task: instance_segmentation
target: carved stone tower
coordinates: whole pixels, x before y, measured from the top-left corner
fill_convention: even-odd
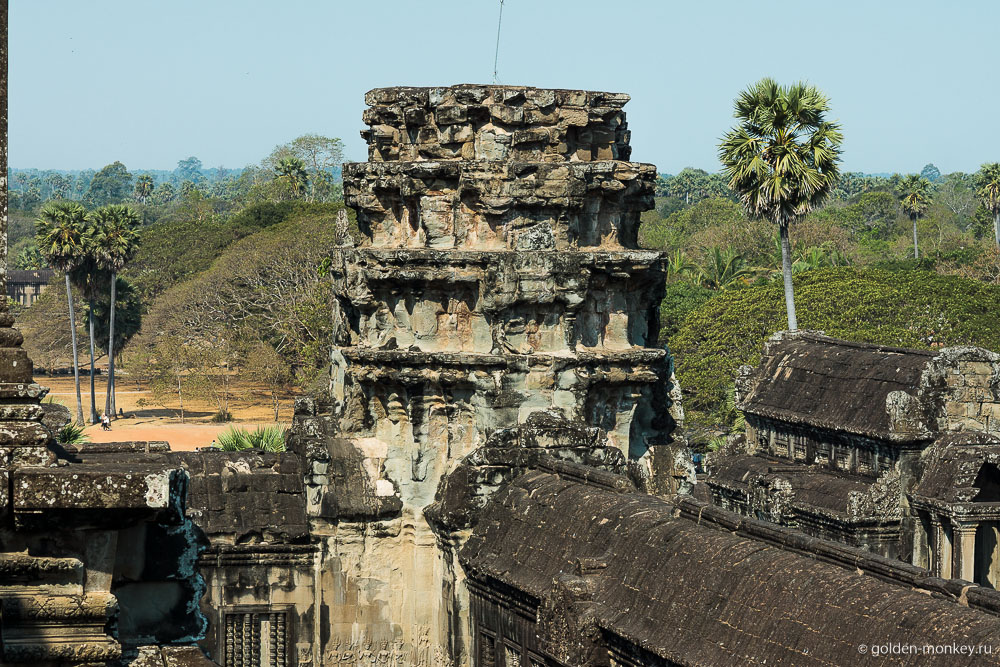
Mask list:
[[[337,297],[331,394],[338,438],[351,442],[364,460],[376,496],[395,495],[402,502],[400,536],[418,549],[408,555],[410,609],[393,612],[395,624],[430,627],[430,644],[446,612],[436,606],[449,565],[441,562],[421,510],[433,501],[440,479],[498,429],[516,427],[538,412],[607,431],[609,441],[656,476],[656,446],[668,444],[675,424],[669,356],[657,343],[664,278],[660,254],[637,249],[639,214],[653,206],[654,165],[629,162],[629,133],[622,108],[630,97],[623,94],[510,86],[462,85],[444,88],[384,88],[367,93],[364,117],[370,161],[344,165],[344,200],[356,213],[361,242],[335,250],[332,271]]]

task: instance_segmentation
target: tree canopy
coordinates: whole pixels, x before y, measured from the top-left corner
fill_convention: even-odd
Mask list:
[[[796,295],[801,306],[802,327],[848,340],[927,349],[948,345],[974,344],[993,350],[1000,350],[1000,287],[955,276],[945,276],[927,271],[890,271],[868,268],[826,268],[799,273],[795,278]],[[686,408],[696,419],[721,408],[739,366],[757,363],[766,338],[784,328],[781,284],[772,282],[739,290],[723,291],[687,315],[668,343],[675,356],[678,378],[685,391]]]

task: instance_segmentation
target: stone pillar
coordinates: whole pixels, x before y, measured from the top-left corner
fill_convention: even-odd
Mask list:
[[[954,539],[954,558],[953,577],[974,583],[975,575],[975,540],[977,523],[956,523],[953,529]]]
[[[997,521],[980,521],[976,532],[975,555],[975,569],[978,574],[977,583],[981,585],[996,588],[1000,578],[1000,542],[997,529]]]
[[[941,576],[941,546],[942,538],[940,521],[936,515],[930,515],[929,521],[930,525],[929,540],[929,558],[927,568],[933,576]]]
[[[916,516],[913,521],[914,530],[914,534],[912,556],[912,564],[919,567],[929,568],[931,563],[929,552],[931,538],[926,528],[926,514],[921,511],[917,511]]]
[[[950,525],[939,519],[938,528],[938,543],[937,572],[938,576],[947,579],[952,578],[953,566],[953,535]]]

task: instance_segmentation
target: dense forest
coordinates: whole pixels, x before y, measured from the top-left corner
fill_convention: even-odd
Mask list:
[[[174,171],[132,173],[119,161],[93,172],[11,170],[10,246],[13,269],[46,267],[52,253],[40,246],[37,222],[54,202],[77,201],[90,211],[125,202],[138,217],[135,246],[117,275],[114,351],[127,381],[148,385],[162,406],[188,396],[212,397],[223,420],[237,380],[246,380],[277,392],[321,384],[330,338],[330,286],[322,275],[323,249],[331,246],[336,213],[343,208],[339,169],[342,145],[338,139],[307,135],[277,148],[259,164],[237,170],[205,169],[196,157],[181,160]],[[985,174],[942,173],[930,163],[918,175],[842,173],[825,203],[792,224],[790,238],[800,326],[856,340],[925,348],[967,343],[1000,350],[1000,328],[992,314],[1000,311],[1000,252],[994,239],[995,208],[982,195]],[[713,448],[738,422],[731,381],[739,365],[756,363],[764,339],[786,326],[781,284],[781,250],[775,225],[749,216],[722,174],[688,168],[675,175],[660,175],[656,185],[656,208],[642,215],[640,245],[666,252],[667,287],[661,308],[661,343],[672,349],[693,445]],[[66,289],[48,289],[37,304],[19,315],[31,355],[41,367],[68,366],[72,358]],[[97,355],[106,359],[111,297],[106,289],[87,294],[88,281],[76,279],[71,292],[83,312],[76,322],[79,340],[87,340],[89,314],[94,313]]]

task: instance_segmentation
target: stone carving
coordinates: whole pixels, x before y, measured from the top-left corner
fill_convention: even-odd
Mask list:
[[[344,165],[345,201],[356,213],[360,238],[338,242],[327,263],[336,294],[330,397],[299,404],[290,442],[307,460],[307,498],[314,534],[329,535],[326,548],[340,558],[338,576],[357,591],[357,607],[333,610],[334,635],[346,636],[362,615],[377,618],[370,640],[403,641],[416,663],[438,653],[460,665],[468,662],[471,639],[460,631],[469,606],[455,554],[467,535],[469,513],[518,473],[553,457],[614,469],[661,491],[676,487],[677,455],[673,433],[682,414],[667,352],[657,346],[658,306],[666,283],[662,255],[637,248],[639,215],[653,206],[654,165],[627,162],[630,152],[623,94],[519,87],[463,85],[444,88],[386,88],[368,92],[363,136],[369,144],[369,162]]]

